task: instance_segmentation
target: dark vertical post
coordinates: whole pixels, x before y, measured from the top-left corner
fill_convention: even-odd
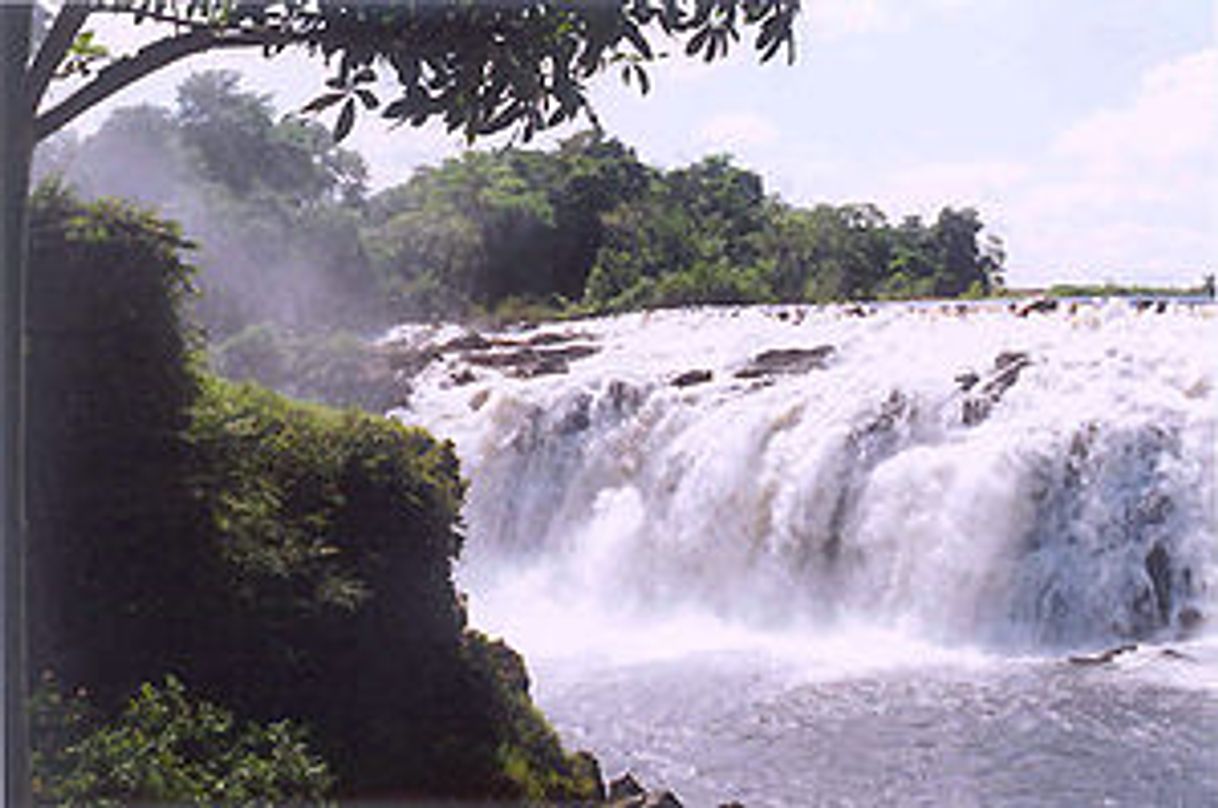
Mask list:
[[[4,726],[5,805],[18,806],[30,803],[29,738],[26,699],[25,551],[26,531],[24,487],[25,452],[24,421],[24,326],[27,241],[26,212],[32,145],[32,112],[25,96],[24,76],[29,58],[33,5],[0,3],[0,158],[0,187],[4,200],[0,231],[3,246],[3,263],[0,267],[0,384],[4,385],[0,401],[0,509],[3,515]]]

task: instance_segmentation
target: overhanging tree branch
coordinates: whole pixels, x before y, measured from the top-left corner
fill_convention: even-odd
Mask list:
[[[57,68],[72,45],[84,24],[90,12],[89,7],[76,3],[68,3],[56,17],[49,32],[26,75],[24,92],[28,107],[32,112],[36,110]]]
[[[169,64],[192,55],[214,49],[250,47],[273,47],[291,44],[291,38],[284,34],[260,32],[221,32],[208,29],[197,29],[188,33],[161,40],[145,47],[132,56],[123,58],[101,70],[92,81],[55,106],[36,117],[34,125],[34,138],[36,142],[56,131],[92,107],[129,85]]]

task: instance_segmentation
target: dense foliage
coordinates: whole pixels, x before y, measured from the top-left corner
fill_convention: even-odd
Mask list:
[[[30,654],[36,669],[53,668],[64,682],[85,683],[110,704],[183,658],[200,620],[216,612],[215,592],[223,571],[211,551],[195,534],[205,515],[187,480],[193,458],[183,436],[190,423],[189,409],[198,392],[197,375],[190,365],[191,347],[178,316],[178,304],[189,291],[190,269],[179,257],[182,241],[178,230],[122,204],[104,202],[85,208],[60,189],[47,186],[34,195],[31,220],[30,341],[28,386],[29,498]]]
[[[116,110],[95,133],[79,142],[70,136],[50,141],[38,156],[36,175],[61,174],[87,196],[116,196],[155,206],[183,223],[185,230],[200,246],[202,296],[197,303],[197,318],[213,338],[219,339],[262,321],[288,325],[303,322],[318,330],[357,323],[376,314],[377,286],[360,242],[358,206],[364,192],[367,168],[356,153],[337,147],[328,131],[316,122],[292,116],[276,121],[268,97],[241,90],[237,73],[213,71],[193,75],[181,84],[173,109],[145,105]]]
[[[326,764],[309,751],[304,732],[286,720],[265,725],[238,722],[229,710],[190,697],[181,681],[171,676],[159,688],[145,683],[113,721],[101,721],[83,693],[65,695],[49,677],[34,694],[31,708],[34,782],[32,793],[37,802],[113,806],[136,804],[322,804],[333,783]]]
[[[593,131],[571,136],[549,151],[521,148],[471,152],[416,171],[404,182],[366,198],[364,165],[358,155],[338,147],[318,124],[291,117],[275,122],[267,98],[243,91],[233,73],[197,73],[180,87],[176,108],[137,107],[118,111],[92,137],[54,141],[41,153],[40,172],[59,171],[88,194],[117,194],[155,203],[185,222],[186,232],[201,242],[202,323],[217,346],[234,338],[244,355],[260,351],[285,367],[304,363],[325,369],[329,347],[311,335],[342,327],[369,331],[400,320],[463,317],[539,304],[551,313],[601,312],[680,304],[959,296],[986,293],[1001,284],[1003,253],[997,239],[981,239],[982,222],[974,210],[945,208],[929,223],[913,215],[892,223],[874,205],[794,206],[766,193],[762,178],[720,154],[668,171],[646,165],[624,144]],[[277,369],[267,366],[257,378],[270,381]],[[237,376],[248,362],[236,357]]]
[[[796,302],[886,298],[941,297],[986,294],[1001,284],[1003,252],[995,238],[979,244],[982,225],[976,210],[944,208],[932,224],[912,215],[894,226],[874,205],[796,207],[766,194],[761,176],[733,165],[727,156],[712,156],[686,167],[663,171],[641,164],[630,149],[594,133],[567,140],[552,153],[515,149],[494,153],[473,153],[415,173],[409,181],[371,198],[364,241],[384,284],[394,290],[399,316],[459,316],[524,297],[570,311],[597,312],[700,303]]]
[[[182,705],[174,689],[148,691],[144,683],[172,675],[247,722],[300,721],[336,777],[339,796],[572,797],[593,794],[599,783],[583,759],[568,757],[529,702],[523,666],[513,651],[469,631],[450,571],[461,544],[457,526],[463,486],[452,447],[425,434],[369,415],[297,404],[263,389],[226,383],[203,372],[177,314],[190,271],[180,260],[181,235],[146,214],[112,202],[84,206],[60,189],[41,190],[33,206],[31,398],[30,603],[31,672],[51,671],[69,688],[86,687],[101,712],[115,717],[94,744],[124,743],[143,718],[118,712],[131,692]],[[165,771],[138,777],[176,778],[172,755]],[[64,765],[91,771],[93,763],[71,757]]]
[[[501,152],[469,152],[438,167],[418,170],[407,182],[375,196],[368,205],[366,244],[388,292],[401,305],[396,314],[426,317],[467,315],[473,306],[490,307],[511,296],[578,300],[603,233],[602,216],[645,190],[650,172],[627,147],[590,132],[565,140],[553,153],[511,148]]]

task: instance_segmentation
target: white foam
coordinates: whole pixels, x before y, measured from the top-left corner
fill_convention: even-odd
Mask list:
[[[1218,599],[1218,541],[1215,537],[1215,307],[1177,308],[1159,316],[1116,304],[1023,319],[993,305],[960,317],[931,308],[890,308],[860,319],[835,308],[729,308],[658,312],[546,326],[546,332],[583,334],[601,351],[571,363],[569,373],[522,380],[480,367],[473,385],[453,385],[454,356],[432,364],[417,380],[412,409],[403,416],[455,440],[471,485],[466,514],[469,536],[462,572],[480,626],[500,630],[531,654],[606,647],[623,654],[746,644],[751,635],[849,637],[864,629],[911,642],[1015,648],[1103,645],[1128,635],[1166,633],[1184,608],[1212,612]],[[965,424],[958,375],[970,371],[992,379],[999,355],[1016,352],[1030,360],[979,423]],[[835,346],[827,367],[762,383],[732,375],[762,350]],[[712,371],[712,381],[682,389],[669,382],[693,368]],[[1156,583],[1147,557],[1157,545],[1167,559]],[[413,340],[451,338],[451,329],[398,335]]]

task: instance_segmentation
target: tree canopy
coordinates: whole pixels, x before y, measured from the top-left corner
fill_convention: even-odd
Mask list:
[[[418,125],[434,118],[472,138],[516,126],[524,137],[589,112],[587,80],[609,67],[620,67],[625,80],[635,79],[645,92],[649,82],[645,67],[661,56],[656,39],[674,38],[687,55],[711,61],[722,56],[749,31],[763,62],[784,49],[794,58],[793,24],[800,0],[632,0],[553,3],[542,0],[482,3],[448,0],[370,3],[303,0],[257,3],[234,0],[85,0],[66,3],[48,26],[24,82],[37,140],[55,131],[103,99],[165,65],[197,53],[230,48],[260,48],[270,57],[296,45],[324,58],[333,71],[324,91],[308,106],[312,112],[336,107],[336,139],[349,132],[358,110],[375,111],[388,120]],[[126,14],[135,23],[168,23],[173,32],[91,73],[91,65],[107,60],[105,48],[84,31],[91,14]],[[86,84],[46,109],[38,108],[53,77],[74,72],[88,77]],[[388,74],[393,89],[383,104],[380,76]]]

